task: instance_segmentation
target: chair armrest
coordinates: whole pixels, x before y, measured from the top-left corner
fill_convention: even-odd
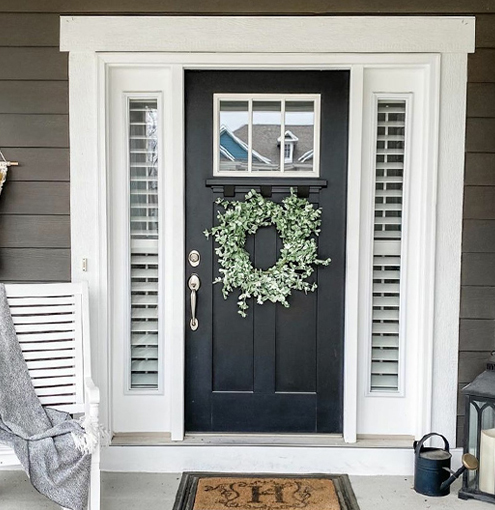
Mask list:
[[[84,383],[85,397],[85,401],[87,405],[98,405],[100,402],[100,392],[98,387],[96,386],[91,377],[85,377]]]
[[[100,448],[103,439],[104,446],[110,443],[106,438],[109,435],[99,422],[99,413],[100,393],[99,389],[95,384],[91,377],[84,377],[85,408],[85,417],[82,425],[90,439],[90,450],[92,453],[92,470],[96,469],[98,471],[97,478],[97,483],[99,487],[99,474]],[[96,475],[93,472],[92,478]],[[94,507],[99,509],[99,505]],[[94,502],[91,506],[92,510]]]

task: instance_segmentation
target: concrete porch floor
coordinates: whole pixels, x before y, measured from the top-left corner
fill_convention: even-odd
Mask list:
[[[442,510],[480,510],[494,508],[490,504],[477,501],[462,501],[456,497],[461,482],[455,482],[450,496],[439,498],[427,498],[416,493],[412,488],[412,477],[374,477],[352,476],[351,481],[361,510],[419,510],[423,509]],[[180,474],[117,473],[105,472],[102,475],[102,503],[101,510],[171,510],[180,478]],[[0,471],[0,510],[55,510],[59,508],[38,493],[30,484],[23,471]]]

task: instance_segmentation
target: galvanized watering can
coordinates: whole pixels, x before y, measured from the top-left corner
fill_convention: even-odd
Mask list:
[[[435,433],[426,434],[420,441],[416,441],[412,444],[415,451],[415,462],[414,485],[415,491],[421,494],[434,497],[445,496],[450,493],[450,485],[467,469],[472,470],[478,468],[478,460],[471,454],[464,454],[462,459],[463,465],[455,473],[451,469],[451,454],[449,450],[449,444],[447,440],[443,435]],[[433,436],[438,436],[442,438],[445,448],[425,447],[424,443]]]

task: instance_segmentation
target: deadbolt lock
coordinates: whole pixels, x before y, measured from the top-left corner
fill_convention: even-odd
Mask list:
[[[200,263],[201,259],[200,254],[197,250],[193,250],[189,253],[188,258],[188,260],[191,266],[193,267],[197,267]]]

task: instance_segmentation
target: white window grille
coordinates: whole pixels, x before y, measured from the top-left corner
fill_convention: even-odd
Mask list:
[[[156,99],[129,99],[129,114],[130,216],[130,235],[131,257],[130,263],[131,323],[131,366],[130,389],[157,389],[159,364],[158,347],[158,312],[159,266],[158,261],[159,245],[158,218],[159,212],[158,189],[158,140],[157,125],[158,110]]]
[[[400,387],[400,340],[401,260],[403,194],[406,126],[406,101],[379,99],[377,113],[375,176],[373,272],[373,282],[372,287],[373,297],[372,310],[371,375],[370,388],[372,392],[398,392]]]

